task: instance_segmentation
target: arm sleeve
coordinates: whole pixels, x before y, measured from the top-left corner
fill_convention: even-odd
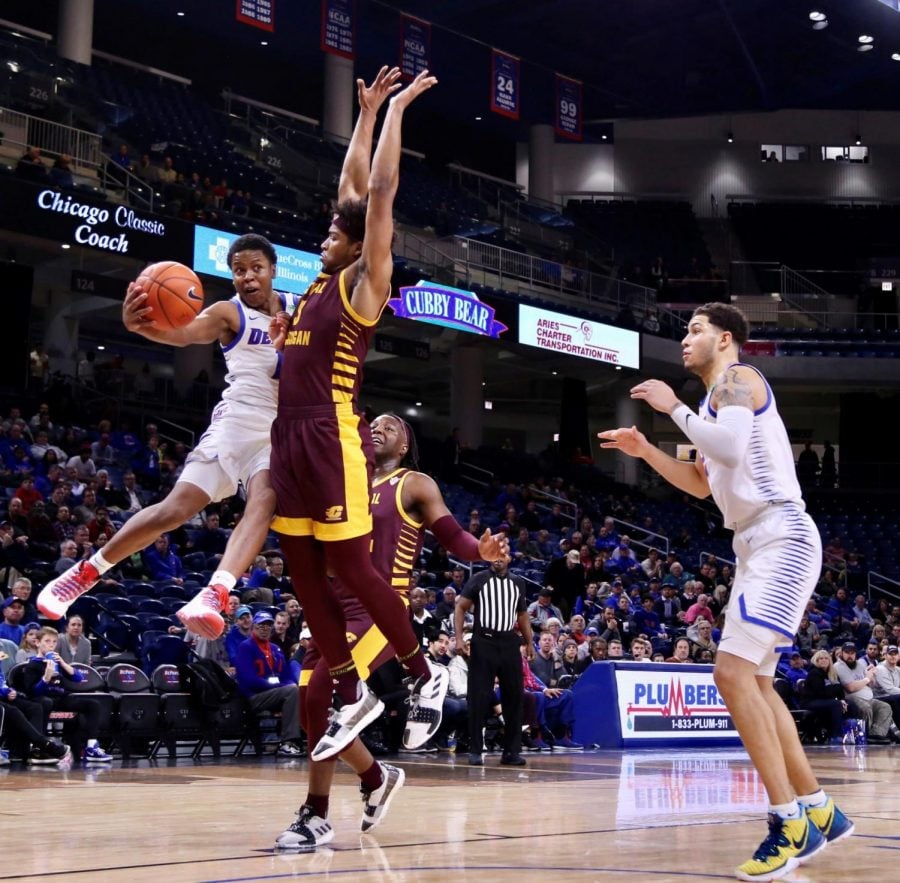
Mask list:
[[[672,420],[705,456],[729,468],[737,466],[742,460],[749,445],[753,424],[754,412],[748,408],[736,405],[726,406],[720,409],[715,423],[704,420],[682,402],[671,414]]]
[[[482,560],[478,550],[478,542],[476,538],[462,529],[460,525],[452,515],[444,515],[432,524],[431,529],[438,543],[454,555],[466,561]]]

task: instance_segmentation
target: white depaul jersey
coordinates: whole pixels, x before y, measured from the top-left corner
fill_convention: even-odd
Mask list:
[[[770,504],[790,501],[804,506],[801,490],[796,475],[793,453],[784,424],[777,410],[773,393],[765,378],[757,371],[765,384],[767,395],[766,403],[755,412],[751,437],[744,461],[734,468],[728,468],[700,453],[712,495],[723,516],[726,527],[732,528],[757,516]],[[698,410],[704,420],[716,422],[716,413],[709,404],[710,396],[709,392]]]
[[[262,419],[274,420],[278,396],[278,384],[281,366],[281,355],[273,348],[268,332],[271,316],[265,313],[248,308],[236,293],[230,300],[236,305],[240,318],[240,327],[234,339],[227,345],[222,346],[227,368],[225,389],[221,400],[242,408],[250,409]],[[280,292],[276,292],[281,301],[282,309],[292,315],[301,295]]]

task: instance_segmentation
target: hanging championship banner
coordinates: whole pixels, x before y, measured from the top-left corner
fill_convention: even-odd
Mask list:
[[[236,21],[253,26],[274,33],[274,8],[275,0],[236,0]]]
[[[354,16],[354,0],[322,0],[321,50],[350,59],[354,58],[355,33]]]
[[[429,22],[406,15],[400,15],[400,60],[399,64],[402,79],[411,80],[424,70],[429,68],[431,29]]]
[[[491,111],[518,121],[520,113],[520,67],[518,58],[495,49],[492,52],[491,95]]]
[[[582,82],[556,73],[556,93],[555,130],[556,134],[567,139],[578,141],[582,140]]]

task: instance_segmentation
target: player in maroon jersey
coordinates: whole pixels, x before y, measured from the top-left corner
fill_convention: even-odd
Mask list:
[[[310,286],[288,321],[274,322],[271,333],[283,352],[278,414],[272,428],[272,479],[277,501],[273,525],[294,574],[303,575],[295,584],[305,615],[343,703],[310,755],[318,761],[339,753],[384,707],[360,680],[347,641],[342,607],[327,583],[331,573],[360,600],[414,678],[404,743],[408,748],[422,745],[439,723],[448,680],[446,671],[428,666],[400,598],[374,566],[369,553],[372,527],[369,499],[373,453],[370,432],[357,403],[363,365],[374,330],[390,294],[392,269],[393,203],[398,186],[403,114],[411,102],[437,82],[425,71],[392,97],[369,168],[375,118],[379,105],[399,87],[399,71],[381,72],[369,89],[358,80],[361,111],[342,170],[338,206],[321,250],[322,272]]]
[[[462,529],[448,510],[435,480],[417,470],[418,452],[414,433],[406,422],[394,414],[382,414],[370,424],[375,464],[371,493],[371,509],[373,517],[372,558],[378,572],[389,577],[394,590],[405,599],[412,580],[412,570],[420,554],[426,528],[453,555],[466,561],[508,558],[508,542],[503,533],[493,536],[488,528],[478,540]],[[336,756],[322,762],[311,762],[307,798],[298,811],[297,820],[276,840],[277,848],[308,850],[331,841],[334,833],[327,819],[329,797],[335,769]],[[360,739],[354,739],[339,755],[359,775],[364,806],[361,828],[364,833],[377,827],[394,795],[406,779],[402,768],[376,761]],[[334,587],[343,608],[354,661],[363,679],[394,656],[394,651],[360,602],[339,584]],[[311,746],[317,743],[327,728],[332,696],[332,686],[327,664],[313,642],[304,656],[300,682],[301,721]]]

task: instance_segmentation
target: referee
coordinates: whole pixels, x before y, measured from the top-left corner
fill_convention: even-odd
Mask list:
[[[524,684],[520,651],[521,639],[525,637],[528,660],[534,657],[533,637],[523,585],[519,578],[508,573],[508,558],[492,562],[490,569],[473,576],[465,585],[454,609],[455,635],[462,636],[465,612],[473,609],[474,625],[468,668],[468,707],[470,738],[469,765],[483,766],[483,729],[488,710],[494,703],[493,692],[494,678],[498,677],[505,725],[506,742],[500,763],[504,765],[520,766],[526,763],[521,753]],[[521,632],[514,631],[517,623]]]

